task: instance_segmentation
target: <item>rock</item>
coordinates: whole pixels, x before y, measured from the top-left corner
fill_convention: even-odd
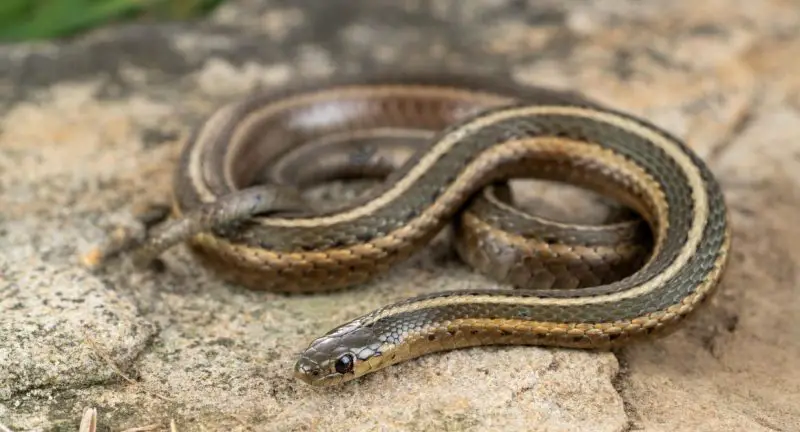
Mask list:
[[[67,389],[111,381],[125,374],[155,334],[154,326],[139,316],[133,306],[103,284],[76,268],[62,268],[40,263],[24,273],[17,273],[13,267],[4,275],[10,283],[3,285],[4,297],[0,306],[5,312],[0,320],[0,399],[6,403],[26,391],[39,388]]]
[[[534,430],[585,431],[800,430],[800,337],[792,319],[799,307],[796,211],[800,136],[800,86],[796,72],[800,12],[791,2],[761,2],[749,9],[718,1],[640,2],[461,2],[457,1],[324,3],[308,0],[251,1],[227,3],[205,22],[113,27],[62,42],[9,45],[0,48],[0,87],[10,94],[0,105],[0,424],[12,430],[77,430],[84,408],[97,407],[99,428],[118,430],[149,425],[165,431],[173,421],[178,430]],[[116,264],[104,272],[88,272],[79,258],[107,239],[115,226],[133,226],[133,212],[142,204],[169,200],[171,175],[184,138],[214,108],[258,88],[271,88],[330,75],[420,69],[466,70],[530,84],[576,89],[612,106],[648,118],[687,141],[710,164],[726,191],[734,226],[734,251],[721,294],[679,333],[612,354],[523,347],[471,349],[432,355],[392,367],[341,388],[318,390],[292,379],[291,369],[297,354],[314,338],[342,322],[390,302],[424,292],[492,285],[459,262],[445,237],[379,281],[338,294],[296,297],[254,292],[220,282],[180,246],[164,254],[164,271],[142,271]],[[584,220],[585,199],[539,185],[523,189],[525,198],[551,204],[555,214]]]

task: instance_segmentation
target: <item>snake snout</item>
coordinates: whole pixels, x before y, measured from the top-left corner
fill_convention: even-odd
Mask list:
[[[294,377],[308,384],[313,384],[315,380],[323,375],[321,366],[316,362],[304,356],[296,362],[294,369]]]

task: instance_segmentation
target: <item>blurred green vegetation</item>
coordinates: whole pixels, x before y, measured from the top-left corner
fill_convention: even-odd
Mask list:
[[[0,0],[0,41],[38,40],[71,36],[93,28],[119,22],[140,20],[155,21],[172,21],[196,18],[209,12],[225,0]]]

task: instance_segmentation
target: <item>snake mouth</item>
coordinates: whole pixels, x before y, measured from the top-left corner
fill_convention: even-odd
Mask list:
[[[313,385],[315,382],[323,377],[322,368],[316,363],[306,359],[302,358],[295,363],[294,372],[294,377],[306,383]]]
[[[320,387],[335,385],[343,381],[343,376],[338,373],[325,373],[324,369],[314,362],[309,360],[304,361],[301,359],[296,364],[294,370],[294,377],[299,380],[311,386]]]
[[[294,373],[294,377],[299,380],[306,383],[306,384],[313,385],[313,379],[311,374],[305,371],[301,370],[295,369]]]
[[[335,385],[341,382],[343,377],[339,374],[328,374],[324,375],[320,374],[315,376],[313,373],[295,369],[294,374],[295,378],[309,385],[316,387],[325,387]]]

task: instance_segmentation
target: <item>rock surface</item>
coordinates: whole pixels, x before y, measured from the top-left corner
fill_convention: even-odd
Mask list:
[[[800,308],[800,249],[797,245],[800,172],[800,8],[792,1],[693,1],[461,2],[457,0],[390,2],[249,1],[227,4],[205,22],[110,28],[66,42],[5,46],[0,49],[0,122],[0,426],[13,430],[76,430],[84,407],[97,407],[101,431],[150,426],[152,430],[168,430],[171,420],[179,430],[306,430],[789,431],[800,430],[800,329],[792,318]],[[671,337],[607,355],[523,347],[475,349],[432,355],[388,369],[344,388],[319,392],[290,377],[295,355],[314,337],[348,319],[386,303],[423,292],[488,284],[458,261],[445,241],[437,243],[381,280],[350,292],[299,298],[252,292],[216,281],[180,246],[165,254],[167,269],[159,274],[118,267],[103,275],[84,271],[79,257],[106,239],[112,226],[131,224],[137,205],[168,199],[171,172],[183,141],[193,126],[217,106],[259,87],[277,87],[297,80],[398,68],[448,69],[487,73],[531,84],[577,89],[608,104],[646,117],[688,141],[719,176],[732,209],[735,249],[722,292],[705,312]],[[526,193],[555,204],[562,195],[546,188],[527,188]]]

